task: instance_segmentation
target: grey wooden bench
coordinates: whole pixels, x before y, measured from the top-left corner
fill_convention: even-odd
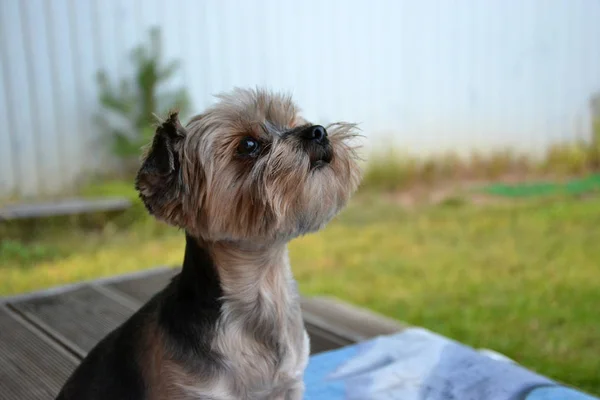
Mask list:
[[[66,199],[55,201],[33,203],[13,204],[0,207],[0,220],[18,220],[60,216],[74,215],[98,212],[108,212],[123,211],[131,207],[131,201],[126,198],[115,197],[111,198],[87,199],[80,198]]]

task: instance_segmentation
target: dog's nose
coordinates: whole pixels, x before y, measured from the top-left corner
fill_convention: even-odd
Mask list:
[[[302,138],[307,140],[319,142],[323,142],[326,137],[327,139],[327,134],[326,130],[323,126],[319,125],[315,125],[308,128],[304,130],[301,134]]]

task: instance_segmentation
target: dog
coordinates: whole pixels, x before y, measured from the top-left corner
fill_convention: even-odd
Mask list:
[[[287,244],[291,239],[320,229],[342,209],[358,186],[361,174],[355,146],[356,126],[348,123],[335,123],[325,127],[307,122],[289,96],[260,89],[237,89],[218,97],[220,101],[182,127],[177,112],[172,113],[158,127],[136,177],[136,188],[147,210],[158,219],[185,231],[186,245],[182,270],[169,284],[123,324],[96,345],[67,381],[58,396],[58,400],[179,399],[227,400],[232,399],[301,399],[304,391],[303,376],[309,353],[309,339],[303,324],[298,293],[288,259]]]

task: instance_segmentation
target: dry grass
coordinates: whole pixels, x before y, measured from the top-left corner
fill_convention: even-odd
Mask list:
[[[600,171],[600,146],[596,141],[588,142],[579,141],[575,142],[560,143],[550,147],[542,159],[535,159],[509,149],[498,150],[488,153],[473,152],[467,158],[451,153],[440,154],[423,158],[416,157],[391,151],[374,153],[370,158],[366,168],[362,190],[373,192],[383,191],[396,192],[423,185],[434,186],[450,181],[493,181],[501,179],[520,180],[539,178],[562,178]]]

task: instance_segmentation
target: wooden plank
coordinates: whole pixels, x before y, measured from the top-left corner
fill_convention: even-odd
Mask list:
[[[158,271],[152,274],[139,277],[135,277],[107,283],[102,286],[119,293],[121,293],[135,301],[143,304],[166,285],[172,277],[180,271],[179,267],[174,269]],[[321,326],[310,323],[306,323],[306,328],[311,340],[311,353],[314,354],[339,348],[354,342],[345,335],[341,335],[328,331]]]
[[[180,271],[179,267],[174,269],[158,271],[154,274],[137,277],[106,283],[103,286],[118,293],[121,293],[130,298],[142,304],[149,299],[166,285],[172,277]],[[309,334],[311,341],[311,353],[314,354],[342,347],[354,342],[345,337],[329,332],[321,327],[307,323],[306,328]]]
[[[311,350],[313,354],[338,348],[375,336],[401,331],[403,327],[400,323],[373,313],[344,303],[322,298],[302,298],[302,308],[307,330],[311,339]],[[176,269],[158,271],[154,274],[108,283],[104,285],[111,290],[122,293],[141,304],[145,302],[153,295],[163,288],[174,275],[180,271]]]
[[[143,276],[111,282],[103,285],[111,289],[120,292],[142,304],[146,302],[155,294],[164,288],[168,283],[180,270],[180,268],[171,268],[157,271],[154,273]]]
[[[126,319],[135,310],[165,286],[174,275],[180,271],[177,267],[170,269],[160,269],[141,275],[136,275],[76,287],[66,292],[60,292],[41,298],[29,298],[13,304],[16,309],[51,335],[71,348],[79,355],[85,355],[93,345]],[[359,308],[333,300],[322,298],[302,298],[302,308],[307,330],[311,339],[311,350],[313,354],[335,349],[376,336],[400,331],[403,327],[400,323]]]
[[[119,294],[123,294],[133,300],[142,304],[149,300],[153,295],[165,287],[172,277],[180,271],[179,267],[167,270],[160,270],[155,273],[137,277],[106,283],[102,286]],[[319,326],[307,323],[306,328],[311,340],[311,353],[314,354],[339,348],[354,342],[345,337],[328,331]]]
[[[0,400],[47,400],[55,397],[66,380],[78,364],[78,360],[46,338],[36,329],[5,307],[0,307]]]
[[[397,321],[358,307],[329,298],[307,298],[303,297],[301,300],[304,319],[307,325],[311,325],[324,331],[351,342],[359,342],[377,336],[391,334],[401,331],[405,326]]]
[[[11,296],[0,297],[0,305],[25,301],[42,297],[55,295],[68,292],[78,288],[81,288],[87,285],[100,285],[112,283],[123,280],[146,277],[165,271],[170,268],[166,267],[156,267],[151,269],[127,273],[120,275],[104,277],[99,279],[62,285],[38,291],[25,293]]]
[[[9,220],[71,215],[95,212],[102,212],[121,211],[125,210],[131,206],[131,201],[125,198],[105,198],[103,199],[68,199],[60,201],[9,205],[0,208],[0,219]]]
[[[131,304],[126,304],[98,290],[91,285],[86,285],[70,291],[40,298],[36,298],[11,304],[12,307],[24,316],[28,320],[71,349],[78,355],[83,356],[100,340],[126,320],[135,310]]]
[[[140,304],[167,283],[178,270],[170,269],[139,277],[130,278],[122,281],[107,282],[102,286],[86,285],[40,298],[30,298],[10,305],[25,318],[21,318],[4,307],[0,308],[0,379],[2,387],[0,399],[45,399],[54,397],[77,363],[77,359],[40,333],[39,328],[82,358],[103,337],[128,318]],[[340,303],[325,299],[302,299],[307,329],[311,338],[311,353],[314,354],[352,344],[359,335],[373,335],[399,330],[400,325],[371,313]]]
[[[353,341],[322,328],[322,327],[307,322],[305,317],[305,327],[310,339],[310,351],[311,355],[340,348],[354,343]]]
[[[136,302],[142,304],[149,300],[152,296],[163,288],[180,270],[178,267],[173,269],[158,271],[152,274],[106,283],[102,286],[118,294],[122,294]],[[319,325],[307,323],[306,328],[311,340],[311,355],[325,351],[336,349],[354,343],[345,335],[341,335],[328,331]]]

